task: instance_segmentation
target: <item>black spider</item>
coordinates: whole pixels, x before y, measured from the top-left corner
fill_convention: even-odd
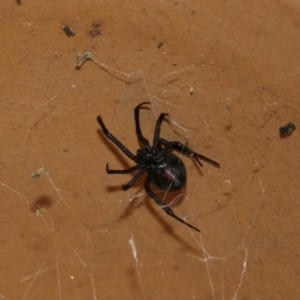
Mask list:
[[[184,154],[188,154],[192,156],[201,167],[202,165],[199,159],[201,159],[219,168],[220,164],[202,155],[195,152],[188,147],[177,141],[170,142],[159,137],[161,124],[165,116],[169,115],[166,113],[161,113],[157,121],[154,134],[153,145],[150,146],[149,141],[143,136],[140,128],[139,115],[139,111],[142,105],[151,103],[149,102],[144,102],[135,107],[134,113],[137,137],[144,147],[137,150],[137,154],[135,155],[129,150],[114,136],[109,132],[104,124],[101,116],[98,116],[97,119],[105,135],[122,150],[124,154],[134,161],[136,165],[127,169],[121,170],[117,170],[109,169],[108,164],[106,166],[106,170],[108,174],[127,174],[139,170],[131,180],[125,185],[123,185],[123,190],[127,190],[138,180],[143,173],[147,171],[148,175],[145,181],[145,190],[164,210],[169,215],[193,229],[199,232],[199,230],[174,214],[174,213],[150,188],[150,181],[159,188],[165,191],[175,191],[184,186],[187,176],[185,166],[179,157],[168,151],[176,150]]]

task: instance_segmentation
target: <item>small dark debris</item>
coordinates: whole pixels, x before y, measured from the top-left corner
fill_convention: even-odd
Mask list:
[[[165,42],[160,41],[157,45],[157,47],[158,49],[162,47],[164,43]]]
[[[228,124],[225,126],[225,130],[229,131],[232,130],[233,127],[232,124]]]
[[[93,27],[95,28],[99,28],[101,24],[101,22],[99,21],[94,21],[92,24]]]
[[[101,35],[101,33],[99,29],[101,25],[101,22],[96,20],[96,22],[95,20],[92,24],[93,29],[90,30],[86,33],[90,36],[93,37]]]
[[[279,129],[280,137],[283,138],[291,135],[292,133],[296,128],[295,124],[294,124],[291,122],[290,122],[283,127],[280,127]]]
[[[93,29],[87,32],[87,34],[92,37],[93,37],[101,35],[100,31],[97,29]]]
[[[68,37],[76,35],[75,34],[75,30],[69,26],[67,25],[66,25],[62,27],[63,30]]]
[[[16,1],[20,6],[21,4],[21,0],[16,0]]]

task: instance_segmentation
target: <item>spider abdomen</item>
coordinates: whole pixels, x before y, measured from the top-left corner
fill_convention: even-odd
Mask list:
[[[166,152],[157,164],[155,164],[154,168],[149,172],[152,180],[153,184],[159,188],[165,191],[175,191],[183,187],[186,181],[187,175],[185,166],[179,157],[171,153]]]

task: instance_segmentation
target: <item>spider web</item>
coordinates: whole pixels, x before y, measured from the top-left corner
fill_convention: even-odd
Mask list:
[[[228,72],[226,79],[230,84],[220,85],[219,66],[215,66],[206,48],[201,64],[191,64],[180,58],[178,64],[152,73],[146,65],[131,64],[132,57],[118,49],[111,53],[115,41],[101,36],[98,42],[81,42],[75,39],[63,48],[54,45],[50,50],[40,45],[14,57],[7,79],[3,77],[4,86],[1,98],[2,124],[0,174],[2,245],[1,249],[2,265],[0,295],[5,299],[174,299],[281,299],[296,299],[300,292],[295,291],[299,277],[291,253],[296,257],[299,244],[296,234],[298,218],[297,183],[299,163],[295,142],[296,130],[289,138],[279,139],[277,130],[288,116],[288,121],[299,119],[299,109],[292,103],[284,101],[278,94],[261,86],[259,80],[250,83],[238,69]],[[144,136],[152,142],[156,119],[162,111],[171,115],[162,125],[161,137],[171,141],[177,140],[221,164],[220,170],[204,162],[200,169],[190,157],[178,154],[185,164],[188,174],[186,186],[177,193],[166,193],[153,187],[154,192],[169,205],[176,214],[201,230],[199,234],[168,216],[143,190],[144,176],[125,193],[120,187],[129,181],[132,175],[106,175],[105,166],[108,161],[111,168],[120,169],[129,167],[133,164],[102,135],[96,120],[96,115],[101,114],[108,129],[133,152],[139,147],[135,134],[133,112],[134,106],[143,101],[151,101],[150,108],[141,110],[141,125]],[[27,68],[20,71],[19,93],[11,87],[9,78],[17,72],[17,65],[26,59],[35,63],[31,74],[26,74]],[[26,35],[37,34],[31,24],[2,17],[1,22],[6,29],[10,26]],[[76,56],[79,52],[91,54],[76,71]],[[39,92],[31,82],[32,77],[39,85],[48,87]],[[60,75],[59,80],[50,74],[55,69]],[[285,188],[285,207],[280,191]],[[36,31],[48,31],[45,25]],[[295,277],[285,281],[290,272]],[[264,85],[278,82],[272,81],[265,80]]]

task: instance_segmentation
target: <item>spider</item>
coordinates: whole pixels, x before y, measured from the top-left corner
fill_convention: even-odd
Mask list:
[[[160,137],[160,132],[161,124],[165,117],[170,115],[166,113],[161,113],[158,119],[157,118],[152,147],[149,142],[143,135],[140,128],[139,113],[141,107],[146,104],[150,104],[150,102],[142,102],[134,108],[134,113],[136,132],[138,139],[144,146],[137,150],[136,156],[113,135],[109,132],[104,123],[101,116],[97,116],[97,120],[101,127],[104,134],[127,156],[136,163],[136,165],[122,170],[110,169],[107,162],[106,169],[107,174],[127,174],[139,170],[129,182],[123,186],[123,190],[127,190],[140,178],[143,173],[148,173],[144,186],[145,190],[162,208],[168,215],[200,233],[200,230],[188,223],[183,219],[179,218],[150,188],[150,183],[152,183],[158,188],[165,191],[176,191],[183,187],[187,178],[187,174],[185,166],[181,159],[170,151],[175,150],[187,155],[192,156],[200,166],[203,166],[199,159],[201,159],[217,167],[221,167],[219,163],[195,152],[190,148],[177,141],[170,142]]]

